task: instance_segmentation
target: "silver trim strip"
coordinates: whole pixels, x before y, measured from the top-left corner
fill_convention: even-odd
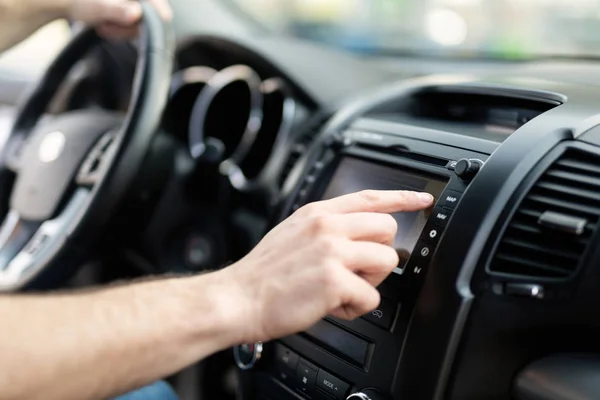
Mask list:
[[[189,124],[189,146],[192,157],[197,158],[201,157],[206,149],[205,140],[208,135],[204,130],[204,126],[209,108],[217,95],[226,87],[235,82],[244,82],[250,90],[250,112],[246,127],[239,143],[230,156],[225,162],[239,165],[247,155],[255,141],[262,124],[263,110],[263,97],[260,90],[261,80],[257,73],[249,67],[244,65],[234,65],[218,72],[210,78],[206,85],[201,91],[194,104]]]

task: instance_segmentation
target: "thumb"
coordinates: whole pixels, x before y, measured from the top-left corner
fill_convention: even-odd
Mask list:
[[[103,0],[100,12],[100,19],[104,22],[110,23],[123,26],[130,26],[139,22],[142,16],[142,9],[140,3],[138,2],[127,0]]]

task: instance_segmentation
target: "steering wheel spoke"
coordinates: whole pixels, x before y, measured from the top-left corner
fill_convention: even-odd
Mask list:
[[[35,221],[29,221],[22,219],[16,211],[11,210],[0,227],[0,292],[12,291],[20,289],[25,286],[38,275],[45,265],[62,249],[64,244],[81,217],[82,213],[88,205],[90,198],[90,191],[79,187],[60,214],[54,218],[43,222]]]
[[[9,138],[5,144],[3,158],[3,163],[6,168],[11,171],[16,173],[19,171],[23,157],[24,148],[26,147],[27,143],[25,135],[17,134]]]
[[[111,130],[103,135],[96,143],[83,162],[75,178],[77,184],[81,186],[88,187],[92,186],[99,182],[101,178],[106,171],[114,157],[116,148],[114,144],[114,140],[119,130]]]

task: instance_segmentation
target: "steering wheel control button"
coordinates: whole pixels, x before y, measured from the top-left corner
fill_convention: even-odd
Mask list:
[[[363,319],[372,323],[388,331],[391,327],[395,318],[398,307],[396,303],[382,297],[381,300],[380,305],[374,310],[362,316]]]
[[[453,210],[461,199],[462,193],[455,191],[451,190],[447,190],[442,196],[442,198],[440,206]]]
[[[454,170],[456,175],[462,180],[468,182],[472,180],[479,171],[483,165],[483,161],[476,159],[467,159],[465,158],[458,161],[455,166]]]
[[[46,242],[48,241],[49,237],[47,234],[43,233],[38,233],[32,238],[23,251],[30,255],[34,255],[38,253],[43,247]]]
[[[98,181],[103,168],[110,155],[109,150],[113,142],[116,132],[111,130],[103,135],[94,146],[85,159],[79,170],[77,177],[77,182],[82,185],[92,185]]]
[[[281,367],[282,370],[286,370],[292,373],[296,371],[299,360],[299,356],[287,348],[281,345],[276,345],[275,355],[277,364]]]
[[[323,370],[319,370],[317,377],[317,387],[327,393],[331,395],[338,400],[344,400],[346,395],[350,388],[349,384]]]
[[[263,344],[260,342],[250,344],[244,344],[234,347],[234,357],[236,364],[240,369],[244,370],[248,370],[253,368],[255,364],[259,361],[262,355],[263,349]]]
[[[296,376],[298,385],[298,390],[303,393],[308,395],[314,392],[318,372],[318,368],[310,365],[303,360],[299,363]]]

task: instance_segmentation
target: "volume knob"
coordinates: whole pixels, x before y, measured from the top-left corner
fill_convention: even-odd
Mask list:
[[[233,350],[234,354],[234,359],[238,367],[243,370],[248,370],[253,368],[255,364],[259,361],[262,355],[263,350],[263,346],[262,342],[252,343],[244,344],[236,346]]]
[[[466,181],[471,181],[474,177],[479,171],[483,165],[483,161],[476,159],[467,159],[465,158],[458,161],[455,167],[455,173],[461,180]]]
[[[366,389],[366,390],[356,393],[352,394],[348,397],[347,396],[347,400],[380,400],[384,399],[383,395],[382,395],[378,392],[370,389]]]

